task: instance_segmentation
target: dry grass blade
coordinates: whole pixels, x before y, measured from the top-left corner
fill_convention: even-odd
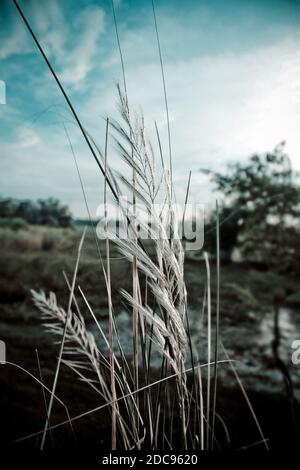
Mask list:
[[[82,418],[102,410],[109,407],[114,403],[108,402],[99,406],[80,414],[73,417],[69,420],[64,421],[51,426],[51,430],[59,428],[65,425],[78,420]],[[132,392],[117,399],[118,402],[125,400],[129,397],[141,392],[145,390],[156,386],[163,382],[167,381],[178,376],[178,374],[174,373],[156,381],[144,386],[137,390],[133,390]],[[8,445],[16,444],[35,437],[42,434],[44,430],[41,430],[28,435],[21,438],[17,439],[9,444]],[[224,364],[231,363],[233,360],[220,360],[218,364]],[[208,363],[195,366],[195,369],[208,367]],[[186,375],[194,369],[190,368],[182,372]],[[211,362],[210,366],[214,364]]]
[[[220,242],[219,219],[219,212],[218,203],[216,200],[216,250],[217,272],[217,283],[216,316],[215,339],[215,346],[214,359],[215,367],[214,365],[213,388],[213,393],[212,416],[211,444],[211,449],[213,449],[214,442],[215,426],[216,403],[217,395],[217,388],[218,372],[217,365],[218,357],[219,335],[220,309]]]
[[[221,343],[223,351],[224,351],[226,358],[229,362],[232,370],[239,386],[245,399],[248,406],[251,414],[254,420],[258,430],[263,442],[266,449],[267,450],[269,450],[268,441],[265,437],[254,410],[251,403],[249,399],[246,391],[240,379],[236,369],[230,360],[227,352],[223,344]]]
[[[50,399],[44,431],[40,449],[43,450],[45,442],[47,429],[49,424],[53,403],[53,397],[55,393],[60,367],[67,331],[68,323],[70,317],[72,300],[75,286],[76,279],[79,263],[81,251],[86,231],[85,229],[80,241],[78,249],[78,253],[75,267],[72,285],[71,291],[69,299],[68,310],[65,320],[65,325],[63,331],[60,350],[54,379],[51,398]],[[36,292],[32,291],[33,297],[36,302],[36,306],[41,300],[43,303],[42,294],[39,296]],[[55,298],[52,298],[52,303],[55,304],[56,300]]]
[[[205,262],[206,266],[207,274],[207,324],[208,322],[207,331],[207,360],[208,364],[207,379],[207,391],[206,408],[207,406],[206,415],[206,448],[208,451],[210,442],[209,438],[210,434],[210,412],[211,386],[210,382],[211,376],[211,369],[210,365],[211,361],[211,289],[210,268],[208,254],[204,253]]]

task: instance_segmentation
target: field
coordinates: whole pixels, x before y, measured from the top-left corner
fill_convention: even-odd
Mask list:
[[[77,250],[83,228],[79,227],[64,229],[33,226],[16,231],[6,228],[0,228],[0,276],[1,338],[7,345],[7,364],[0,367],[1,413],[1,441],[8,444],[17,439],[43,429],[46,412],[42,387],[24,372],[9,363],[15,363],[38,377],[51,389],[59,348],[59,341],[55,343],[42,324],[39,311],[33,304],[30,289],[55,292],[59,305],[67,309],[69,292],[63,272],[71,279],[76,261]],[[220,337],[231,359],[236,361],[235,367],[252,403],[270,447],[292,445],[297,436],[292,421],[282,373],[273,355],[274,331],[272,300],[275,291],[280,299],[280,356],[292,377],[295,397],[300,400],[300,369],[291,363],[291,341],[296,338],[300,325],[298,285],[297,279],[287,279],[242,263],[224,263],[221,267],[220,316]],[[218,421],[217,428],[221,446],[226,448],[259,447],[260,436],[242,393],[228,364],[219,364],[217,411],[225,422],[229,437]],[[94,321],[77,290],[80,286],[104,331],[108,333],[107,291],[96,248],[93,231],[89,228],[84,242],[77,277],[75,294],[81,307],[88,330],[94,333],[100,349],[108,357],[107,348],[95,330]],[[189,252],[186,257],[185,268],[191,334],[200,359],[205,362],[207,352],[206,323],[203,304],[206,271],[202,253]],[[130,363],[132,354],[132,312],[120,293],[120,289],[132,290],[131,265],[111,243],[111,275],[113,307],[124,352]],[[48,446],[58,447],[73,446],[79,440],[83,446],[110,445],[110,418],[105,409],[73,423],[76,439],[67,426],[52,431]],[[62,363],[56,395],[68,406],[70,415],[74,416],[98,405],[102,401]],[[51,418],[51,425],[66,419],[65,408],[55,403]],[[212,312],[215,312],[216,276],[213,258],[211,264]],[[151,365],[151,382],[159,377],[160,356],[154,354]],[[23,442],[24,446],[36,447],[40,442],[37,437]],[[104,242],[100,246],[103,258],[105,257]],[[225,358],[221,350],[220,359]]]

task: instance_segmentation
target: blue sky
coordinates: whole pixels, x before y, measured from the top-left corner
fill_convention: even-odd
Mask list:
[[[300,115],[300,1],[247,1],[155,0],[164,63],[170,111],[175,183],[178,200],[183,197],[189,170],[193,170],[192,191],[198,201],[212,205],[214,197],[206,180],[198,171],[199,167],[221,168],[229,161],[246,159],[250,153],[270,150],[285,138],[295,168],[300,169],[299,119]],[[71,121],[70,115],[55,83],[25,28],[11,0],[0,0],[0,79],[6,82],[6,105],[0,105],[0,195],[24,198],[56,196],[69,205],[75,215],[85,216],[85,209],[76,171],[62,123],[66,124],[77,156],[92,212],[101,200],[103,180],[78,131]],[[23,9],[85,125],[102,147],[104,137],[104,116],[118,117],[116,83],[122,76],[113,23],[110,0],[19,0]],[[150,0],[117,0],[115,4],[126,69],[129,99],[132,108],[143,111],[151,138],[154,120],[158,122],[165,151],[167,151],[167,130],[159,62]],[[120,168],[119,158],[112,146],[109,159],[115,167]]]

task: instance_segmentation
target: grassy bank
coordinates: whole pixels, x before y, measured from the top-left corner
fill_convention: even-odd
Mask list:
[[[60,304],[67,309],[68,291],[62,271],[71,279],[76,259],[76,251],[82,232],[82,228],[60,229],[29,226],[21,230],[0,229],[1,259],[0,275],[1,337],[7,344],[7,360],[21,365],[38,376],[36,349],[38,353],[44,381],[50,388],[55,368],[59,345],[42,329],[39,311],[34,307],[29,289],[51,291],[55,292]],[[261,323],[269,313],[275,296],[283,298],[283,303],[296,296],[298,286],[296,280],[276,277],[269,272],[259,271],[245,265],[232,263],[222,266],[221,305],[221,320],[220,325],[222,340],[234,358],[242,363],[237,367],[260,416],[274,444],[280,439],[280,426],[275,432],[274,427],[273,407],[278,409],[277,419],[286,421],[286,429],[290,429],[289,411],[281,375],[277,371],[270,351],[272,336],[261,343],[257,340],[261,332]],[[42,390],[20,371],[8,366],[0,371],[2,419],[1,432],[6,443],[24,434],[40,429],[45,411]],[[225,420],[230,432],[230,445],[226,440],[223,427],[218,423],[217,427],[223,446],[236,448],[246,446],[255,442],[257,431],[229,368],[219,372],[219,379],[217,409]],[[105,330],[108,322],[107,291],[96,248],[93,231],[89,228],[83,247],[77,278],[77,285],[81,286],[95,314]],[[205,337],[201,332],[207,327],[202,311],[206,273],[203,258],[191,251],[186,257],[185,274],[189,305],[193,313],[191,317],[191,330],[200,357],[205,359],[207,345]],[[115,316],[127,315],[129,320],[120,332],[121,337],[130,337],[130,312],[122,313],[128,309],[120,293],[120,288],[131,290],[131,264],[111,245],[111,280]],[[57,394],[69,405],[71,416],[86,411],[87,403],[91,407],[100,404],[97,395],[74,377],[71,371],[63,365]],[[103,446],[109,446],[107,431],[110,425],[110,415],[104,412],[98,420],[96,414],[83,420],[77,427],[81,443],[87,445],[101,441]],[[56,442],[59,437],[65,445],[74,445],[73,435],[63,429],[54,433]],[[61,406],[56,405],[53,412],[53,423],[64,419],[65,411]],[[92,326],[93,320],[82,300],[78,298],[88,327]],[[212,298],[215,299],[216,281],[215,269],[212,262],[211,282]],[[159,367],[151,372],[151,381],[159,378]],[[104,258],[104,244],[99,243]],[[288,432],[290,443],[293,433]]]

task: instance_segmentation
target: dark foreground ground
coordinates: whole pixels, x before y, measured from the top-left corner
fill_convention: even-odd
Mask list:
[[[300,438],[294,425],[300,426],[298,406],[294,407],[296,423],[292,421],[290,403],[287,399],[282,372],[275,360],[272,345],[274,340],[273,317],[273,301],[275,296],[280,299],[280,344],[278,349],[280,357],[292,379],[296,399],[300,401],[300,367],[291,363],[291,344],[294,339],[300,339],[299,284],[297,279],[276,276],[268,271],[261,271],[245,265],[228,264],[222,266],[221,315],[221,334],[222,340],[231,358],[235,359],[240,377],[247,391],[270,447],[277,450],[296,446]],[[66,308],[68,295],[62,271],[72,276],[80,234],[79,230],[48,229],[35,227],[13,233],[8,229],[0,229],[0,339],[6,342],[7,350],[7,361],[23,366],[35,375],[39,375],[36,352],[38,351],[44,383],[51,387],[59,347],[45,331],[30,296],[30,289],[54,291],[60,304]],[[22,371],[10,364],[0,365],[0,443],[5,445],[31,433],[42,429],[45,421],[45,405],[41,387]],[[217,432],[221,448],[240,449],[262,449],[261,438],[244,398],[229,367],[220,367],[217,410],[227,426],[230,440],[228,440],[221,426],[217,424]],[[67,425],[53,432],[46,445],[53,448],[80,447],[92,449],[109,447],[109,418],[106,413],[98,412],[74,423],[75,437]],[[105,329],[107,325],[107,299],[103,277],[96,254],[92,234],[88,233],[84,247],[78,277],[78,282]],[[205,317],[201,316],[206,275],[205,267],[200,255],[190,254],[186,262],[186,280],[188,289],[191,329],[194,343],[200,356],[205,360]],[[69,369],[62,366],[57,394],[67,405],[71,416],[84,412],[99,405],[98,397],[84,384],[79,382]],[[113,299],[126,354],[130,355],[130,315],[123,304],[119,291],[121,287],[130,290],[130,269],[128,263],[121,259],[116,250],[112,250]],[[9,449],[28,448],[37,448],[40,438],[33,438],[13,445]],[[67,419],[62,405],[55,405],[51,424]],[[154,358],[152,380],[158,375]],[[212,289],[214,298],[214,270],[212,261]],[[87,315],[87,325],[93,332],[93,324]]]

